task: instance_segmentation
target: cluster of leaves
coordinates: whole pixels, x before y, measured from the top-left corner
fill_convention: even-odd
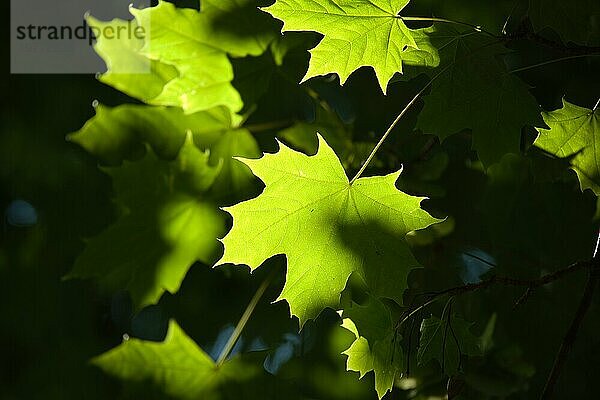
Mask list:
[[[544,376],[534,375],[535,367],[547,368],[549,348],[540,359],[525,353],[530,339],[507,323],[512,293],[474,292],[447,301],[444,306],[417,307],[425,294],[480,281],[487,272],[532,279],[591,257],[595,235],[594,205],[600,192],[600,112],[597,107],[581,107],[564,100],[562,108],[544,113],[527,83],[506,66],[513,37],[438,18],[408,16],[409,0],[275,0],[202,0],[199,10],[179,7],[164,1],[146,9],[131,9],[134,20],[102,22],[90,17],[90,26],[142,26],[146,38],[99,39],[95,49],[109,67],[99,80],[144,103],[108,107],[96,103],[96,114],[80,131],[68,136],[103,163],[102,169],[111,177],[118,219],[99,235],[90,239],[69,277],[92,278],[110,291],[127,290],[136,310],[158,303],[166,292],[176,294],[193,263],[218,266],[232,264],[277,271],[272,257],[284,254],[287,268],[279,300],[285,301],[301,329],[327,309],[338,311],[339,324],[353,336],[346,354],[348,370],[373,375],[379,398],[395,388],[414,399],[435,395],[497,398],[539,389]],[[94,359],[103,370],[128,382],[151,382],[175,398],[218,398],[236,383],[251,383],[263,372],[252,353],[214,360],[173,321],[162,344],[129,337],[120,346]],[[597,31],[577,31],[545,11],[553,7],[533,0],[530,16],[536,30],[549,26],[560,34],[566,48],[586,49],[598,43]],[[407,131],[370,154],[383,123],[406,104],[413,105],[423,95],[422,108],[399,126]],[[570,306],[562,297],[580,283],[544,291],[536,298]],[[525,324],[542,319],[552,345],[566,321],[549,321],[538,315]],[[443,377],[462,383],[460,390],[444,386]],[[533,312],[534,300],[521,307],[522,316]],[[574,169],[581,185],[577,187],[568,168]],[[362,177],[366,159],[372,177]],[[584,11],[597,9],[594,1]]]

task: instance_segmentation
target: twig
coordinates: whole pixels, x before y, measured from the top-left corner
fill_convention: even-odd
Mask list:
[[[433,77],[427,83],[411,100],[403,109],[398,115],[382,136],[361,167],[357,173],[350,182],[350,184],[354,183],[362,174],[365,170],[374,157],[376,153],[392,131],[400,121],[405,114],[414,104],[425,91],[434,81],[451,67],[455,63],[451,63],[446,66]]]
[[[550,64],[568,60],[580,58],[589,57],[600,56],[600,53],[591,53],[587,54],[583,54],[571,56],[563,57],[542,62],[531,65],[518,68],[508,71],[508,73],[514,73],[528,70],[543,66]]]
[[[572,321],[564,337],[557,354],[553,365],[540,398],[542,400],[550,399],[553,393],[559,377],[563,369],[568,356],[573,347],[583,320],[591,305],[594,292],[597,286],[600,275],[600,256],[597,249],[600,245],[600,231],[599,233],[593,258],[589,268],[589,274],[582,297],[580,301]]]
[[[443,290],[433,294],[429,300],[408,313],[398,324],[399,327],[410,318],[418,312],[443,297],[448,296],[456,296],[471,292],[482,290],[495,285],[525,287],[530,291],[534,289],[548,284],[560,279],[569,274],[580,270],[588,268],[597,261],[594,260],[576,262],[565,268],[543,276],[537,279],[529,280],[518,279],[501,276],[493,276],[487,279],[477,283],[472,283]]]

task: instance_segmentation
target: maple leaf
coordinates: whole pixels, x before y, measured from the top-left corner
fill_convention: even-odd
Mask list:
[[[572,169],[577,173],[582,190],[591,189],[596,195],[600,195],[600,145],[600,110],[592,110],[572,104],[563,99],[563,107],[557,110],[543,113],[543,119],[550,129],[538,128],[539,135],[534,144],[538,147],[560,158],[568,158]]]
[[[161,389],[166,395],[184,399],[213,398],[208,396],[215,395],[223,384],[248,380],[258,372],[258,367],[236,358],[226,361],[223,365],[217,366],[213,360],[189,337],[185,333],[174,320],[170,320],[167,336],[163,342],[146,341],[134,338],[125,340],[121,345],[103,354],[92,359],[92,363],[100,368],[105,372],[122,380],[143,383],[152,383]]]
[[[338,73],[342,85],[354,71],[363,66],[373,66],[382,91],[386,92],[388,83],[395,73],[402,72],[403,63],[435,66],[439,61],[436,50],[430,44],[424,30],[413,30],[408,28],[398,14],[408,4],[410,0],[276,0],[275,5],[262,9],[284,22],[282,31],[315,31],[325,36],[311,52],[311,61],[307,72],[303,80],[330,73]]]
[[[460,367],[460,356],[465,355],[477,356],[481,354],[479,339],[470,332],[470,328],[472,324],[460,318],[453,314],[448,319],[444,318],[443,320],[434,316],[423,320],[421,327],[421,335],[417,357],[418,362],[422,364],[434,359],[439,361],[444,372],[450,376],[457,374]]]
[[[240,120],[234,119],[224,107],[186,115],[181,109],[140,105],[124,105],[112,108],[99,104],[95,107],[96,115],[78,131],[69,135],[68,139],[80,145],[111,168],[102,168],[113,178],[116,202],[123,210],[121,217],[98,236],[90,239],[69,277],[98,277],[102,284],[112,289],[129,289],[137,307],[156,302],[165,290],[175,292],[192,263],[197,259],[211,265],[216,258],[219,247],[217,237],[224,233],[224,215],[218,211],[217,205],[231,204],[256,194],[257,186],[254,177],[247,166],[233,159],[234,156],[255,157],[260,155],[258,145],[249,131],[237,125]],[[107,253],[103,246],[113,249]],[[143,269],[147,271],[143,274],[136,272]]]
[[[138,35],[123,35],[116,39],[108,40],[105,36],[99,35],[93,49],[106,63],[108,71],[97,76],[100,81],[117,89],[133,97],[149,103],[161,93],[165,84],[178,76],[177,70],[174,66],[162,63],[156,60],[151,60],[140,53],[145,41]],[[88,15],[86,21],[89,26],[100,31],[111,29],[115,32],[122,30],[133,33],[139,26],[136,20],[128,21],[116,19],[109,22],[103,22]]]
[[[441,63],[445,68],[438,77],[434,69],[430,74],[437,77],[432,84],[431,93],[424,97],[425,105],[418,118],[417,127],[426,133],[432,133],[444,139],[465,129],[471,129],[473,137],[472,145],[485,167],[497,162],[507,153],[518,153],[520,149],[521,130],[525,126],[543,126],[539,107],[535,98],[530,94],[527,86],[515,76],[507,72],[499,57],[508,50],[494,40],[473,32],[462,33],[451,27],[445,27],[432,36],[432,41],[440,50]]]
[[[157,6],[143,9],[129,8],[136,21],[131,22],[116,20],[110,23],[103,23],[91,18],[89,24],[100,28],[109,24],[116,30],[129,24],[141,28],[145,38],[134,35],[120,35],[118,39],[99,37],[95,49],[108,65],[108,72],[102,76],[101,80],[132,96],[150,104],[182,107],[188,113],[209,109],[219,105],[227,107],[234,113],[242,110],[242,99],[231,83],[234,77],[233,68],[227,54],[239,57],[262,54],[276,35],[272,22],[252,6],[254,2],[250,0],[207,0],[202,2],[202,12],[192,9],[183,9],[165,1],[160,1]],[[228,29],[233,23],[231,16],[244,12],[244,23],[236,24],[236,29]]]
[[[298,316],[302,325],[308,318],[314,318],[325,306],[335,307],[350,275],[355,272],[361,276],[373,294],[394,299],[402,304],[402,293],[409,271],[418,265],[404,238],[408,232],[426,227],[438,221],[419,207],[423,198],[410,196],[397,190],[395,184],[400,172],[380,177],[361,178],[350,184],[342,165],[333,151],[319,134],[319,149],[313,157],[295,151],[281,144],[278,153],[268,154],[257,160],[241,159],[267,186],[259,197],[225,209],[233,216],[233,227],[223,240],[225,251],[219,263],[247,264],[253,270],[274,255],[285,254],[288,262],[286,283],[279,298],[287,300],[293,315]]]
[[[401,337],[396,334],[390,312],[382,302],[370,296],[365,305],[352,304],[350,308],[344,310],[342,327],[353,333],[356,338],[349,348],[342,353],[347,356],[347,370],[359,372],[361,379],[364,375],[373,370],[375,377],[375,389],[380,398],[393,389],[395,379],[402,374],[404,362],[404,356],[400,345]]]
[[[246,166],[232,159],[233,156],[258,157],[260,153],[257,142],[248,130],[240,126],[240,118],[232,115],[223,107],[186,115],[180,108],[134,105],[124,105],[112,108],[99,104],[95,107],[96,115],[83,126],[79,131],[68,136],[69,140],[76,142],[107,165],[119,165],[125,160],[138,160],[144,155],[148,146],[160,159],[169,160],[176,158],[188,134],[192,134],[194,143],[202,150],[210,150],[209,163],[214,166],[220,164],[221,170],[210,188],[210,197],[214,200],[225,200],[225,204],[231,204],[233,198],[246,198],[255,192],[253,175]]]
[[[127,104],[115,107],[109,107],[99,103],[95,107],[95,115],[78,131],[67,136],[68,140],[75,142],[99,159],[104,165],[119,165],[125,160],[136,160],[143,156],[148,145],[154,153],[162,159],[175,159],[185,140],[187,133],[191,133],[196,144],[207,147],[216,142],[227,132],[234,129],[235,122],[225,108],[217,108],[207,111],[190,114],[186,114],[179,108]]]
[[[208,164],[209,155],[196,148],[189,133],[186,140],[179,151],[176,159],[172,161],[159,160],[151,151],[139,162],[125,162],[122,167],[104,168],[112,178],[117,202],[122,207],[122,214],[118,220],[97,236],[88,241],[86,248],[77,260],[68,278],[82,278],[97,277],[101,284],[111,289],[128,289],[137,308],[157,302],[164,291],[176,292],[191,265],[198,260],[210,264],[216,259],[219,248],[217,238],[225,231],[225,222],[217,207],[206,195],[206,191],[212,186],[220,171],[220,165],[213,167]]]

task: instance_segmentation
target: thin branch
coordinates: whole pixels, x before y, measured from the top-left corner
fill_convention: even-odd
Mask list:
[[[565,57],[549,60],[535,64],[515,69],[508,71],[508,73],[514,73],[528,70],[543,66],[550,64],[568,60],[581,58],[588,57],[600,56],[600,53],[591,53],[589,54],[583,54]]]
[[[262,283],[257,290],[248,305],[235,328],[221,352],[216,363],[217,367],[220,367],[225,361],[234,347],[258,303],[275,275],[275,269]]]
[[[493,276],[487,279],[477,283],[472,283],[443,290],[433,294],[429,300],[408,313],[398,324],[398,328],[405,322],[418,312],[445,296],[458,296],[467,293],[486,289],[494,285],[507,286],[525,287],[531,290],[535,288],[543,286],[558,280],[572,273],[580,270],[589,268],[596,261],[591,260],[587,261],[582,261],[572,264],[565,268],[543,276],[537,279],[529,280],[518,279],[500,276]]]
[[[411,347],[412,340],[413,334],[414,336],[415,319],[413,319],[410,326],[408,338],[407,349],[406,366],[407,364],[406,371],[406,377],[410,376],[410,361],[412,346]],[[397,331],[395,331],[394,335],[394,339],[396,337],[397,333]],[[394,351],[395,353],[395,348]]]
[[[600,256],[597,249],[600,245],[600,231],[599,233],[593,259],[589,269],[589,275],[584,290],[583,294],[571,323],[564,337],[557,354],[552,368],[540,398],[542,400],[550,399],[554,391],[554,389],[566,362],[568,356],[574,345],[583,320],[591,305],[594,292],[598,284],[598,280],[600,276]]]

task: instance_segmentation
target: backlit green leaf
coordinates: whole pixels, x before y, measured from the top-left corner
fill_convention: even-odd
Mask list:
[[[396,334],[390,312],[382,302],[371,297],[365,306],[354,304],[343,312],[344,319],[342,326],[350,331],[355,335],[356,339],[343,354],[347,356],[347,370],[359,372],[361,378],[368,372],[373,371],[375,376],[375,389],[380,399],[388,392],[392,390],[395,380],[401,377],[404,364],[404,357],[400,343],[401,336]]]
[[[600,111],[597,109],[593,111],[589,109],[572,104],[563,99],[563,107],[557,110],[543,113],[543,117],[549,129],[538,128],[539,135],[535,142],[536,146],[560,158],[568,158],[572,169],[576,172],[583,190],[590,188],[596,195],[600,195]]]
[[[218,390],[223,385],[250,379],[257,371],[256,367],[243,362],[239,359],[232,359],[219,366],[190,338],[184,332],[173,319],[169,325],[167,336],[163,342],[154,342],[137,339],[127,339],[119,346],[93,359],[92,363],[107,373],[122,380],[147,384],[152,383],[162,390],[167,395],[183,399],[207,399],[218,398]]]
[[[257,268],[267,259],[278,254],[285,254],[288,262],[286,283],[280,297],[289,303],[292,314],[298,316],[302,324],[308,319],[313,318],[325,307],[336,307],[350,273],[357,272],[374,295],[396,299],[400,304],[409,271],[418,265],[405,241],[405,235],[411,231],[424,228],[437,221],[419,207],[423,198],[408,196],[394,188],[399,172],[381,177],[360,178],[351,185],[337,156],[319,135],[319,150],[313,157],[292,150],[281,144],[278,153],[268,154],[257,160],[242,159],[267,186],[259,197],[226,209],[233,217],[233,228],[223,240],[225,252],[218,264],[232,263],[249,265],[253,269]]]
[[[192,135],[194,142],[199,148],[210,151],[209,163],[213,166],[221,164],[220,172],[210,189],[212,200],[229,202],[233,199],[243,198],[254,193],[254,182],[253,175],[245,165],[231,158],[235,156],[258,157],[260,153],[257,143],[248,130],[237,126],[240,118],[232,118],[228,111],[222,107],[186,115],[180,108],[157,107],[136,105],[122,105],[113,109],[99,104],[96,108],[96,116],[87,122],[81,130],[73,134],[69,135],[69,139],[77,143],[108,165],[119,165],[124,160],[136,160],[143,157],[148,146],[160,159],[171,160],[176,157],[188,134]]]
[[[233,69],[227,54],[235,56],[260,55],[266,50],[275,33],[273,23],[254,6],[254,2],[250,0],[236,1],[232,0],[202,1],[202,13],[192,9],[177,8],[169,2],[161,1],[157,6],[143,9],[129,8],[135,18],[134,22],[114,21],[114,26],[131,24],[143,30],[144,36],[143,41],[136,36],[122,35],[117,38],[100,37],[96,46],[98,53],[106,60],[109,70],[101,80],[132,96],[150,104],[182,107],[188,114],[222,105],[234,112],[240,111],[243,105],[240,95],[231,84],[233,77]],[[131,74],[127,69],[134,65],[146,66],[146,73]],[[244,24],[232,22],[231,17],[244,12]],[[90,18],[91,24],[104,25]],[[237,26],[235,30],[226,29],[233,24]]]
[[[369,66],[374,69],[381,88],[386,93],[388,83],[395,73],[402,72],[403,63],[420,65],[435,66],[439,61],[436,50],[432,47],[424,30],[413,30],[408,28],[399,16],[400,11],[408,4],[410,0],[322,0],[277,0],[273,6],[263,9],[284,22],[283,31],[313,31],[325,35],[318,46],[311,50],[311,61],[304,80],[317,76],[332,73],[339,74],[342,85],[354,71],[363,66]]]

